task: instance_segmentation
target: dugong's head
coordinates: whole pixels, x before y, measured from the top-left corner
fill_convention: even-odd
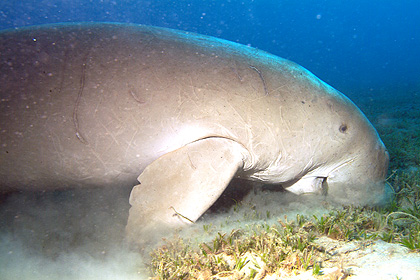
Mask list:
[[[293,93],[306,92],[312,99],[301,103],[304,111],[304,136],[300,138],[293,138],[289,147],[297,145],[294,150],[298,155],[300,160],[295,160],[293,165],[301,167],[298,171],[301,176],[282,185],[288,190],[297,194],[308,193],[325,193],[330,200],[349,205],[379,205],[388,202],[392,196],[391,188],[384,182],[388,170],[389,156],[387,151],[376,130],[367,118],[355,104],[345,96],[330,86],[324,83],[310,73],[299,68],[302,74],[300,82],[304,85]]]
[[[385,182],[385,177],[387,173],[389,158],[388,152],[373,127],[367,122],[361,122],[356,120],[351,120],[349,124],[345,125],[339,129],[347,129],[343,132],[344,136],[349,138],[351,145],[347,150],[348,156],[335,168],[329,173],[324,182],[324,186],[326,189],[328,196],[334,200],[343,204],[364,205],[374,205],[383,204],[389,201],[391,197],[391,190]]]
[[[322,131],[319,135],[321,139],[321,144],[317,146],[316,155],[309,160],[315,166],[298,180],[284,185],[287,190],[298,194],[307,193],[323,193],[330,199],[341,204],[362,206],[369,205],[383,205],[390,201],[392,194],[392,189],[384,182],[388,170],[389,156],[385,147],[374,128],[360,110],[349,100],[342,95],[341,102],[337,102],[329,109],[335,112],[322,119],[323,124]]]
[[[392,191],[385,181],[388,168],[389,158],[388,152],[375,129],[363,113],[348,99],[340,93],[333,89],[328,87],[328,90],[335,91],[337,99],[330,107],[332,115],[323,137],[326,137],[327,143],[323,148],[321,152],[326,156],[326,162],[325,167],[320,167],[321,174],[325,176],[322,182],[322,188],[324,193],[326,193],[328,198],[345,205],[379,205],[387,203],[390,200]]]
[[[389,160],[389,155],[383,143],[379,137],[376,131],[359,110],[356,107],[357,111],[347,122],[340,124],[338,133],[340,133],[344,141],[340,143],[336,143],[337,146],[343,145],[345,154],[340,161],[336,162],[334,167],[329,172],[323,183],[328,196],[335,201],[343,204],[362,205],[376,205],[383,204],[389,201],[391,197],[391,190],[385,182]]]

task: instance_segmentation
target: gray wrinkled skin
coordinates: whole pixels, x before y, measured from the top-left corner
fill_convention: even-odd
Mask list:
[[[379,204],[386,196],[384,180],[387,171],[388,154],[375,130],[366,118],[350,100],[295,63],[252,48],[205,36],[149,26],[92,23],[42,26],[0,32],[0,39],[0,122],[0,186],[3,191],[15,189],[48,189],[97,186],[134,186],[130,199],[131,208],[127,228],[129,239],[140,243],[144,234],[162,228],[191,223],[199,218],[218,197],[234,176],[271,183],[280,183],[294,193],[322,193],[344,204]]]

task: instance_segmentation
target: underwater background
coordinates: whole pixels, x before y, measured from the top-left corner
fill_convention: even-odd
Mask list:
[[[413,250],[420,250],[420,6],[419,0],[358,0],[348,1],[326,0],[215,0],[163,1],[113,0],[1,0],[0,5],[0,30],[32,25],[65,22],[82,22],[99,21],[143,24],[184,30],[225,39],[254,47],[297,62],[324,81],[345,94],[358,105],[374,125],[388,149],[390,154],[389,182],[397,193],[395,202],[383,214],[386,218],[372,218],[373,223],[382,223],[383,227],[374,225],[381,240],[402,244]],[[0,279],[100,279],[148,279],[143,273],[145,261],[134,253],[122,250],[104,244],[120,236],[125,224],[128,192],[116,198],[113,192],[105,200],[108,206],[99,209],[91,206],[90,195],[95,196],[94,189],[83,192],[58,192],[0,200]],[[288,213],[293,219],[296,214],[296,205],[275,211],[266,207],[274,204],[268,196],[262,195],[252,201],[255,205],[266,205],[258,210],[263,213],[270,210],[272,216]],[[412,219],[399,224],[395,221],[391,226],[393,214],[402,212],[411,215]],[[311,215],[318,212],[310,204],[306,210]],[[361,230],[372,230],[367,223],[356,227]],[[371,213],[357,212],[359,216],[370,217]],[[353,229],[354,225],[346,219],[345,226]],[[403,279],[420,279],[419,275],[410,276]],[[256,214],[247,220],[262,218]],[[108,224],[114,224],[115,228],[109,231]],[[212,221],[214,225],[228,222]],[[93,207],[96,213],[87,215]],[[238,215],[251,212],[246,209]],[[80,213],[73,209],[84,209]],[[24,210],[18,205],[25,205]]]

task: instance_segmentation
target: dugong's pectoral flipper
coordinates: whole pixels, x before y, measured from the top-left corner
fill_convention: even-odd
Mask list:
[[[188,224],[194,222],[214,203],[224,190],[237,172],[243,166],[244,148],[237,142],[223,138],[212,137],[193,142],[181,148],[161,156],[149,165],[138,178],[140,184],[134,187],[130,195],[130,201],[131,206],[126,231],[129,241],[136,243],[143,243],[154,238],[166,228]]]

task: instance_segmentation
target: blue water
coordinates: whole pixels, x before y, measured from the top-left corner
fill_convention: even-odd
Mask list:
[[[186,30],[230,40],[252,46],[295,61],[308,69],[325,81],[351,97],[376,96],[383,94],[398,94],[420,92],[420,1],[416,0],[356,0],[348,1],[326,0],[254,0],[218,0],[162,1],[140,0],[19,0],[1,0],[0,5],[0,29],[29,25],[62,22],[89,21],[104,21],[138,23]]]

